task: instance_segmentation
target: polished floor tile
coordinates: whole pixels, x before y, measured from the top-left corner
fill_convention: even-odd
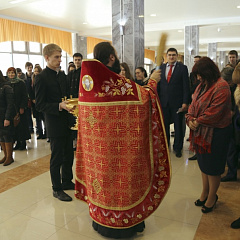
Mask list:
[[[62,202],[52,196],[51,181],[49,171],[50,147],[46,140],[36,140],[36,135],[32,135],[32,139],[27,144],[27,151],[14,151],[15,162],[7,167],[0,166],[0,240],[63,240],[67,239],[80,240],[95,240],[108,239],[98,234],[91,226],[92,221],[89,215],[87,204],[80,201],[74,198],[74,191],[67,191],[68,194],[73,197],[73,202]],[[225,239],[234,240],[240,239],[240,234],[239,230],[234,230],[230,228],[230,223],[240,216],[240,182],[234,183],[222,183],[219,190],[219,199],[218,206],[214,212],[206,215],[202,215],[201,208],[195,206],[194,202],[200,195],[202,186],[201,179],[201,174],[196,161],[188,161],[188,157],[194,154],[188,150],[189,142],[184,142],[183,156],[177,159],[170,147],[170,152],[172,171],[172,176],[171,185],[166,196],[157,210],[145,221],[146,227],[143,233],[139,233],[135,236],[127,240],[157,240],[161,239],[172,240],[204,240]],[[75,171],[75,164],[72,169]]]
[[[55,226],[24,215],[20,213],[14,216],[0,224],[0,239],[5,240],[15,240],[19,239],[26,240],[44,240],[46,239],[56,232],[59,228]]]
[[[200,219],[202,215],[201,210],[202,209],[197,207],[193,204],[196,199],[189,195],[190,196],[181,194],[169,192],[166,196],[163,201],[159,207],[153,214],[153,215],[171,220],[198,226]]]
[[[74,198],[74,191],[66,191],[66,193],[70,195],[73,199],[73,201],[69,202],[64,202],[60,201],[52,196],[52,194],[40,201],[39,201],[23,211],[22,210],[22,214],[29,216],[56,226],[61,227],[62,227],[69,223],[73,218],[77,217],[79,213],[83,210],[87,210],[87,204],[82,203],[78,200]]]

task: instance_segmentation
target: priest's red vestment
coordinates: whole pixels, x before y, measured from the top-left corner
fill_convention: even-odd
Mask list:
[[[95,222],[111,228],[129,228],[143,221],[156,210],[166,194],[170,184],[171,172],[169,155],[160,105],[156,92],[157,82],[151,79],[146,87],[142,87],[131,81],[111,71],[97,60],[85,60],[82,64],[79,92],[78,136],[76,158],[76,176],[75,197],[88,203],[90,215]]]

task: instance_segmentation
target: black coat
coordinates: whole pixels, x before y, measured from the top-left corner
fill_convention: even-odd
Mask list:
[[[14,96],[12,87],[11,87],[9,82],[5,81],[7,82],[4,82],[0,83],[0,136],[7,135],[12,135],[14,134],[13,119],[15,115],[14,102]],[[10,121],[10,125],[6,127],[4,127],[4,120],[8,120]]]
[[[70,90],[69,94],[72,95],[73,98],[78,98],[79,90],[79,84],[80,80],[81,68],[78,68],[78,69],[71,71],[68,73],[68,77],[67,77],[69,88],[69,92]]]
[[[45,113],[44,114],[47,132],[48,137],[62,137],[66,136],[71,133],[69,126],[69,120],[72,116],[65,110],[59,111],[59,103],[63,100],[61,99],[65,97],[69,98],[69,89],[66,76],[64,72],[59,71],[58,73],[50,68],[46,67],[41,73],[36,76],[35,87],[35,91],[36,107],[37,111]]]
[[[15,80],[10,80],[10,84],[13,89],[14,95],[14,103],[16,111],[19,112],[20,108],[23,108],[24,110],[27,108],[28,100],[28,96],[26,86],[23,80],[17,79],[13,79]],[[16,128],[15,129],[15,135],[14,140],[19,141],[23,141],[27,140],[31,138],[29,131],[27,118],[25,110],[23,114],[20,114],[20,122]]]

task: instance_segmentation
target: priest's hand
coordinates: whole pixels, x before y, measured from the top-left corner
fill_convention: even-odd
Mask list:
[[[155,81],[158,83],[160,81],[161,77],[160,74],[161,76],[161,70],[156,70],[151,74],[150,79],[156,80]]]

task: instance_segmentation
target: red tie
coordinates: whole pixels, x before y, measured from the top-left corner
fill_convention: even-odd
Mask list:
[[[172,69],[174,65],[170,65],[170,69],[167,76],[167,80],[169,83],[172,73]]]

